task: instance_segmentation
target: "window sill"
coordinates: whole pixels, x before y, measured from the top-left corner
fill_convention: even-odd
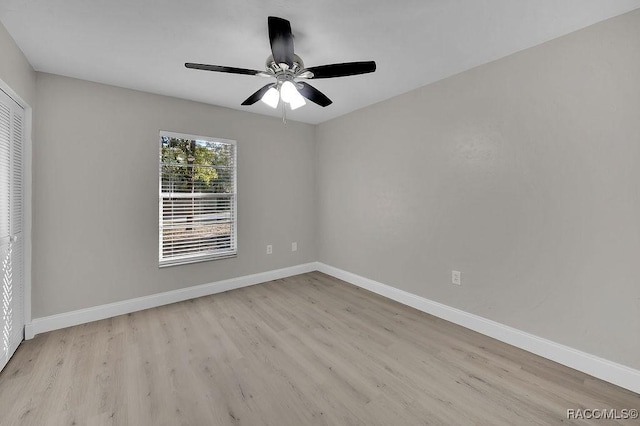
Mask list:
[[[237,257],[237,252],[232,252],[234,253],[229,253],[217,255],[210,255],[180,259],[175,259],[160,261],[158,267],[163,268],[174,266],[186,265],[187,264],[198,263],[210,261],[226,259],[233,258]]]

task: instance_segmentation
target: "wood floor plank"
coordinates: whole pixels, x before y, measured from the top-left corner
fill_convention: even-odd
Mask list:
[[[318,272],[313,272],[40,335],[22,344],[0,375],[0,426],[9,425],[195,425],[388,425],[639,424],[633,420],[567,420],[567,409],[590,408],[640,409],[639,395],[403,305]]]

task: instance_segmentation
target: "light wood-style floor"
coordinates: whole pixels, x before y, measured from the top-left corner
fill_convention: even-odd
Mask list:
[[[574,424],[566,418],[568,408],[640,408],[640,396],[316,272],[44,334],[23,343],[0,376],[0,424],[5,425],[295,425],[361,425],[484,424],[489,425]],[[609,421],[596,421],[592,424],[613,424]]]

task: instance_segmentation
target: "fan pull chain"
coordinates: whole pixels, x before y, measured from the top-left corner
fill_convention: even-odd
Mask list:
[[[286,124],[287,122],[286,119],[286,104],[285,102],[281,102],[282,104],[282,118],[283,124],[287,125]]]

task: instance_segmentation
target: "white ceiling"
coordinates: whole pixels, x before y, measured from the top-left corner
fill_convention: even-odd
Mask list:
[[[184,62],[206,63],[263,70],[265,60],[270,53],[266,17],[272,15],[290,19],[295,39],[295,50],[308,66],[350,61],[375,60],[379,69],[373,74],[310,82],[335,102],[325,109],[311,103],[288,114],[290,119],[311,123],[319,123],[568,33],[600,21],[640,7],[640,0],[323,0],[47,0],[0,0],[0,19],[36,70],[269,115],[281,114],[260,103],[244,108],[239,103],[266,83],[263,78],[184,69]]]

